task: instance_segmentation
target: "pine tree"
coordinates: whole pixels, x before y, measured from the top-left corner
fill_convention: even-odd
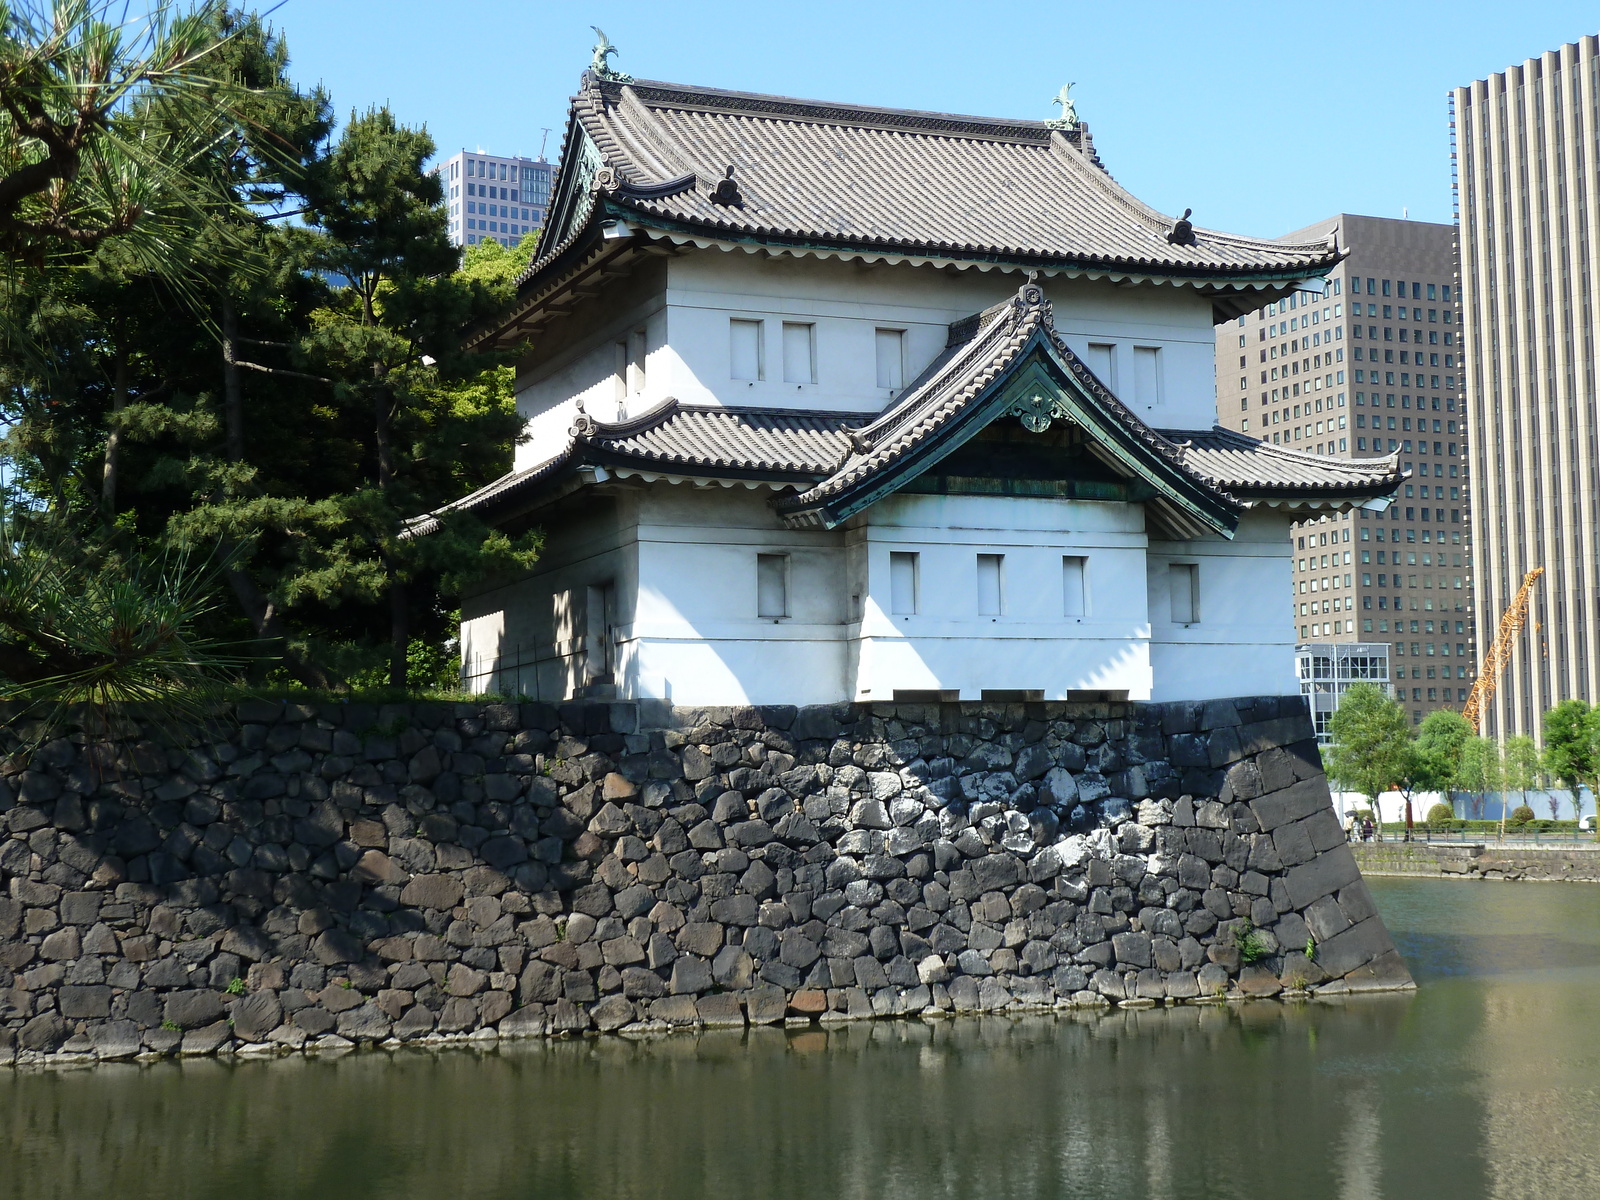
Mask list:
[[[311,217],[322,235],[315,259],[324,270],[348,282],[331,299],[305,342],[305,355],[336,382],[335,397],[349,411],[367,414],[368,431],[358,486],[336,499],[345,517],[345,534],[319,570],[299,579],[307,595],[328,603],[345,597],[386,603],[391,686],[405,686],[408,646],[421,603],[412,585],[424,580],[455,589],[489,571],[515,569],[532,561],[537,539],[513,542],[466,514],[453,514],[430,539],[407,539],[405,521],[459,497],[470,461],[503,457],[522,431],[505,375],[485,375],[505,365],[505,356],[464,351],[461,330],[504,305],[504,283],[456,271],[460,252],[447,241],[441,182],[422,168],[435,149],[426,132],[401,127],[386,108],[352,116],[316,184]]]

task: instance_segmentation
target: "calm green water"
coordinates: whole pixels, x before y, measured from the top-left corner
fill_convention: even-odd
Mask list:
[[[1373,889],[1422,986],[1415,995],[1293,1007],[1271,1003],[1119,1013],[1096,1019],[887,1023],[838,1030],[522,1046],[496,1053],[378,1054],[225,1066],[206,1061],[31,1074],[0,1072],[0,1197],[42,1197],[411,1198],[860,1197],[1206,1197],[1340,1198],[1600,1197],[1600,886],[1373,880]]]

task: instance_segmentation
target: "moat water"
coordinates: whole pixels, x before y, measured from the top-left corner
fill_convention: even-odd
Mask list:
[[[1415,994],[1331,1003],[1200,1006],[1070,1017],[877,1023],[833,1029],[514,1045],[491,1051],[372,1053],[232,1064],[196,1061],[43,1072],[0,1071],[0,1198],[280,1198],[467,1200],[718,1197],[889,1200],[936,1197],[1338,1198],[1600,1197],[1600,886],[1372,879],[1380,907],[1421,985]]]

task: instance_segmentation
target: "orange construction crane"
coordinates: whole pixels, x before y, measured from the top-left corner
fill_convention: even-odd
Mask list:
[[[1502,617],[1494,641],[1483,656],[1475,683],[1469,693],[1462,712],[1475,734],[1479,733],[1483,710],[1487,707],[1497,688],[1499,680],[1510,658],[1515,638],[1525,624],[1531,588],[1544,572],[1543,567],[1536,567],[1525,575],[1523,582]]]

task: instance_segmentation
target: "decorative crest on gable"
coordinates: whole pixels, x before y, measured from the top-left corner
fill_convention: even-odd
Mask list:
[[[1004,415],[1017,417],[1026,429],[1035,434],[1046,432],[1054,420],[1066,420],[1070,415],[1069,410],[1058,399],[1039,394],[1020,397],[1005,411]]]

